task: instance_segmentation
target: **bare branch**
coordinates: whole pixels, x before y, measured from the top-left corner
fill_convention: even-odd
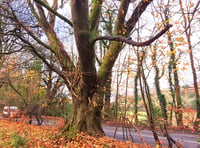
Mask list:
[[[104,40],[117,41],[124,42],[131,45],[140,47],[143,46],[147,46],[149,45],[161,36],[168,30],[169,30],[170,26],[171,27],[173,26],[170,24],[168,25],[166,25],[164,29],[157,34],[155,36],[148,40],[143,42],[136,42],[129,38],[122,36],[101,36],[96,38],[92,41],[92,45],[94,45],[96,41],[100,40]]]
[[[188,25],[185,29],[186,32],[190,27],[191,29],[191,23],[194,18],[195,14],[198,10],[198,8],[200,4],[200,0],[199,0],[196,5],[193,12],[191,13],[192,15],[191,19],[188,18]],[[184,17],[185,16],[182,8],[181,9],[183,16]],[[189,15],[189,14],[188,13],[188,15]]]
[[[22,46],[20,49],[12,51],[6,52],[0,52],[0,55],[8,55],[13,53],[20,52],[23,48]]]
[[[68,23],[72,28],[73,26],[73,25],[71,21],[59,13],[55,10],[53,9],[48,5],[44,2],[40,0],[34,0],[34,1],[44,7],[51,12],[57,16],[61,19]]]
[[[52,47],[46,44],[42,41],[36,36],[35,37],[34,33],[29,30],[28,27],[24,26],[22,22],[20,22],[14,12],[13,8],[8,4],[9,8],[10,6],[11,11],[11,15],[12,15],[14,20],[15,20],[17,24],[21,26],[29,35],[41,45],[46,48],[51,50],[52,51],[53,51]],[[21,38],[21,35],[20,36]]]
[[[137,6],[133,12],[130,19],[128,20],[125,26],[127,30],[127,33],[130,33],[131,31],[135,26],[135,25],[138,21],[143,12],[145,11],[147,7],[153,0],[141,0],[141,1]]]
[[[33,45],[27,40],[20,36],[17,37],[23,42],[28,45],[28,46],[35,54],[36,55],[47,65],[50,69],[58,74],[63,78],[65,78],[65,77],[64,73],[55,66],[49,63],[45,58],[45,57],[38,52],[34,45]]]

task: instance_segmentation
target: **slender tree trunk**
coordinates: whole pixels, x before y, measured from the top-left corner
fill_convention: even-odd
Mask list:
[[[193,80],[195,93],[196,99],[196,108],[197,112],[195,124],[195,126],[194,124],[195,128],[198,128],[200,121],[200,96],[198,88],[197,76],[196,71],[194,64],[192,48],[190,37],[190,36],[186,31],[187,42],[188,40],[188,46],[190,50],[190,62],[193,76]]]
[[[162,117],[167,121],[167,117],[168,119],[167,115],[166,102],[165,96],[162,94],[160,87],[160,83],[159,81],[162,76],[163,75],[159,76],[160,72],[160,71],[157,65],[156,61],[157,51],[156,47],[154,47],[154,53],[152,57],[153,66],[155,70],[155,75],[154,82],[156,89],[157,96],[159,101],[162,113]]]
[[[175,85],[175,91],[177,103],[177,108],[178,110],[177,115],[178,123],[177,121],[178,125],[178,126],[182,126],[183,125],[182,118],[183,118],[182,111],[179,110],[182,108],[182,103],[181,99],[180,88],[178,76],[178,73],[174,71],[174,75]],[[173,67],[176,69],[176,68],[175,64]]]
[[[3,39],[3,25],[1,24],[2,20],[2,18],[0,15],[0,52],[3,53],[3,41],[2,43]],[[4,61],[3,58],[3,54],[0,54],[0,69],[2,66]],[[3,84],[0,84],[0,88],[2,85]],[[0,11],[1,13],[1,8]]]
[[[117,88],[116,92],[115,103],[115,117],[117,120],[118,114],[118,102],[119,98],[118,100],[119,96],[119,76],[117,71],[117,81],[116,79],[117,83],[117,84],[116,88],[117,86],[116,90]]]
[[[147,114],[149,125],[153,134],[156,144],[156,147],[161,147],[161,144],[157,133],[155,127],[154,119],[153,114],[153,107],[151,98],[148,85],[146,79],[145,74],[144,76],[144,71],[142,63],[143,59],[145,55],[144,54],[146,53],[142,52],[141,59],[138,59],[138,66],[139,64],[138,70],[138,74],[140,85],[141,94],[143,99],[144,104]],[[140,57],[139,55],[138,58]]]
[[[135,105],[135,112],[134,110],[135,117],[135,121],[136,125],[137,125],[139,121],[138,118],[138,81],[139,75],[137,72],[136,75],[134,81],[134,91]],[[137,35],[137,40],[139,43],[140,39],[140,26],[139,28],[140,21],[138,20],[137,26],[138,24]],[[137,71],[138,73],[140,68],[139,66],[141,65],[139,64],[142,63],[143,59],[143,56],[141,59],[138,59],[139,63],[138,61],[137,67]],[[139,47],[137,47],[136,51],[137,55],[139,51]]]
[[[168,117],[167,117],[166,102],[165,96],[161,93],[160,88],[159,80],[156,76],[155,81],[156,90],[158,99],[159,100],[162,112],[162,115],[165,120],[167,120]]]
[[[129,72],[130,74],[129,66],[129,62],[130,56],[128,59],[128,64],[127,71],[128,71],[126,80],[126,84],[125,97],[124,104],[125,102],[124,111],[125,116],[126,118],[127,110],[127,103],[128,95],[128,91],[129,77]]]
[[[175,51],[173,43],[171,38],[171,34],[169,32],[168,35],[168,42],[170,45],[170,47],[171,55],[169,64],[172,69],[170,70],[173,71],[174,84],[175,90],[174,88],[175,94],[174,92],[176,99],[176,103],[177,101],[176,107],[178,110],[179,111],[175,112],[177,119],[177,124],[178,126],[182,126],[183,125],[182,120],[183,116],[182,115],[182,111],[181,113],[180,108],[182,108],[182,103],[181,99],[180,88],[178,76],[178,72],[176,62],[174,51]]]
[[[168,71],[169,69],[168,75],[169,81],[168,79],[171,94],[172,98],[172,103],[171,104],[172,108],[170,116],[170,125],[172,125],[173,111],[174,108],[177,108],[176,101],[175,92],[174,94],[175,91],[173,86],[172,77],[172,66],[169,62]],[[176,112],[175,115],[176,120],[177,122],[177,117],[178,119]]]
[[[134,85],[134,94],[135,102],[135,106],[134,110],[136,111],[134,111],[135,117],[135,122],[137,126],[139,120],[138,119],[138,114],[137,116],[138,110],[138,87],[137,89],[138,85],[138,74],[136,74],[134,82],[135,82]]]
[[[142,79],[143,78],[139,77],[140,81],[140,87],[142,96],[145,106],[147,114],[149,125],[154,137],[156,143],[156,147],[159,146],[157,147],[161,147],[161,144],[157,133],[155,127],[155,125],[153,117],[153,112],[152,114],[153,110],[151,100],[148,96],[150,95],[148,94],[146,94],[147,98],[147,103],[146,100],[145,93],[147,93],[144,89],[143,91],[142,84]],[[147,84],[143,84],[145,85]],[[147,86],[143,86],[145,87]],[[143,80],[144,82],[144,79]]]
[[[108,118],[106,119],[110,118],[110,104],[111,90],[112,78],[112,74],[111,72],[110,79],[108,81],[106,85],[105,98],[104,111],[105,113],[104,118]]]
[[[117,85],[116,92],[115,105],[115,116],[117,120],[119,107],[118,101],[119,103],[119,86],[121,82],[122,78],[122,74],[121,72],[119,76],[119,68],[117,71],[117,78],[116,79],[117,83],[116,81]]]
[[[155,125],[153,111],[154,113],[153,108],[153,106],[152,101],[149,90],[149,87],[147,83],[146,79],[144,75],[144,70],[142,73],[142,78],[144,82],[144,88],[147,100],[148,100],[149,112],[149,124],[154,137],[156,143],[156,147],[161,147],[161,145],[158,135],[156,131]]]

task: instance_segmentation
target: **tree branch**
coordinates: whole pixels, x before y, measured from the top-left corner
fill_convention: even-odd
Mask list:
[[[128,7],[129,7],[130,0],[121,0],[120,7],[118,11],[118,13],[114,28],[114,35],[119,35],[120,30],[122,33],[122,31],[124,27],[125,18],[128,11]]]
[[[23,48],[22,46],[20,49],[12,51],[6,52],[0,52],[0,55],[9,55],[13,53],[20,52]]]
[[[52,47],[46,44],[36,36],[35,36],[33,32],[30,31],[27,27],[23,25],[24,24],[20,22],[14,12],[13,8],[9,5],[9,7],[11,10],[11,15],[12,15],[14,20],[15,20],[17,24],[21,26],[31,37],[41,45],[46,48],[52,51],[54,51]],[[18,35],[17,33],[16,36]],[[21,38],[21,35],[20,36]]]
[[[15,88],[12,84],[10,80],[11,79],[8,79],[9,83],[8,84],[14,92],[16,92],[22,99],[25,105],[27,106],[27,103],[25,99],[21,93],[20,92],[20,91]]]
[[[100,40],[104,40],[117,41],[124,42],[133,46],[137,46],[139,47],[143,46],[147,46],[149,45],[161,36],[168,30],[169,30],[170,26],[171,27],[173,26],[170,24],[166,26],[165,27],[165,28],[153,37],[150,39],[146,41],[142,42],[136,42],[129,38],[122,36],[101,36],[96,38],[92,41],[92,45],[94,45],[96,41]]]
[[[135,25],[139,19],[140,17],[146,9],[147,7],[153,0],[141,0],[141,1],[134,10],[130,18],[125,25],[125,26],[127,30],[128,35],[131,31],[135,26]]]
[[[98,0],[98,4],[97,1],[93,1],[92,3],[92,7],[89,19],[90,21],[90,29],[93,31],[97,29],[98,28],[99,20],[101,12],[103,0]]]
[[[53,9],[48,5],[44,2],[40,0],[34,0],[34,1],[44,7],[51,12],[57,16],[61,19],[68,23],[72,28],[73,26],[73,25],[71,21],[59,13],[55,10]]]
[[[58,74],[63,78],[65,79],[65,74],[55,66],[51,64],[47,61],[45,57],[42,57],[44,56],[40,54],[34,46],[35,45],[33,45],[27,40],[20,36],[18,36],[21,41],[28,45],[28,46],[31,50],[31,51],[35,53],[35,55],[37,55],[50,69]]]

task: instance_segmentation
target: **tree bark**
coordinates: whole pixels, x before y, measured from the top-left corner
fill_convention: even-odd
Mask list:
[[[160,87],[160,83],[159,81],[162,75],[160,77],[160,71],[157,65],[156,61],[157,61],[156,59],[157,55],[157,51],[156,47],[152,47],[154,48],[152,58],[152,62],[153,62],[152,64],[155,70],[154,84],[155,84],[156,89],[157,97],[159,101],[162,113],[162,117],[167,121],[167,116],[166,101],[165,97],[162,93]]]
[[[191,49],[190,53],[190,59],[192,72],[193,76],[193,80],[195,92],[196,102],[196,112],[197,110],[196,120],[194,125],[195,129],[196,127],[197,129],[200,124],[200,96],[198,86],[197,77],[196,70],[194,66],[193,54],[192,49],[191,51],[192,47],[190,39],[188,39],[189,47],[190,51]]]
[[[137,116],[138,110],[138,87],[137,89],[138,85],[138,74],[136,74],[134,82],[135,82],[134,85],[134,92],[135,106],[134,110],[135,118],[135,122],[137,126],[139,120],[138,119],[138,114]]]
[[[70,121],[68,124],[67,128],[74,128],[80,132],[81,131],[87,132],[88,134],[95,135],[101,135],[104,133],[101,124],[101,111],[103,106],[103,102],[101,102],[103,96],[103,92],[101,95],[101,96],[95,93],[92,99],[93,100],[88,100],[87,96],[86,95],[84,99],[83,97],[84,97],[83,95],[81,100],[75,97],[73,99],[73,105],[72,116]],[[98,94],[100,94],[99,92]]]
[[[105,113],[104,117],[105,119],[109,119],[110,117],[110,104],[111,90],[111,86],[112,82],[111,77],[112,79],[112,73],[110,77],[110,78],[107,83],[106,86],[105,96],[104,111],[105,112],[104,115]]]
[[[91,135],[100,134],[100,136],[103,132],[101,125],[101,112],[103,105],[103,101],[104,93],[102,90],[102,88],[97,81],[97,74],[95,64],[95,51],[93,47],[90,42],[91,37],[90,35],[88,19],[89,19],[88,12],[89,12],[88,7],[88,1],[86,0],[78,1],[80,0],[71,0],[71,7],[73,24],[76,42],[77,48],[79,55],[81,78],[76,91],[77,96],[73,96],[73,107],[72,116],[71,120],[69,124],[70,127],[78,128],[79,131],[84,131]]]

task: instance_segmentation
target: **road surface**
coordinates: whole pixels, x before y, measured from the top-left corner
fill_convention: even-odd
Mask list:
[[[188,134],[174,133],[170,133],[170,136],[177,142],[178,142],[184,146],[184,148],[200,148],[200,135]],[[155,147],[155,142],[151,131],[147,130],[140,131],[142,137],[147,144],[152,146]],[[113,137],[115,132],[116,127],[109,126],[107,125],[103,125],[103,128],[106,136],[111,137]],[[135,143],[144,143],[141,140],[139,135],[135,130],[131,129],[131,134]],[[120,127],[118,127],[115,138],[119,140],[123,140],[123,129]],[[159,135],[159,140],[163,142],[162,144],[164,147],[167,143],[168,144],[166,137],[164,137],[161,135]],[[131,140],[131,136],[128,136],[129,140]],[[176,146],[174,145],[173,147],[175,148]]]

